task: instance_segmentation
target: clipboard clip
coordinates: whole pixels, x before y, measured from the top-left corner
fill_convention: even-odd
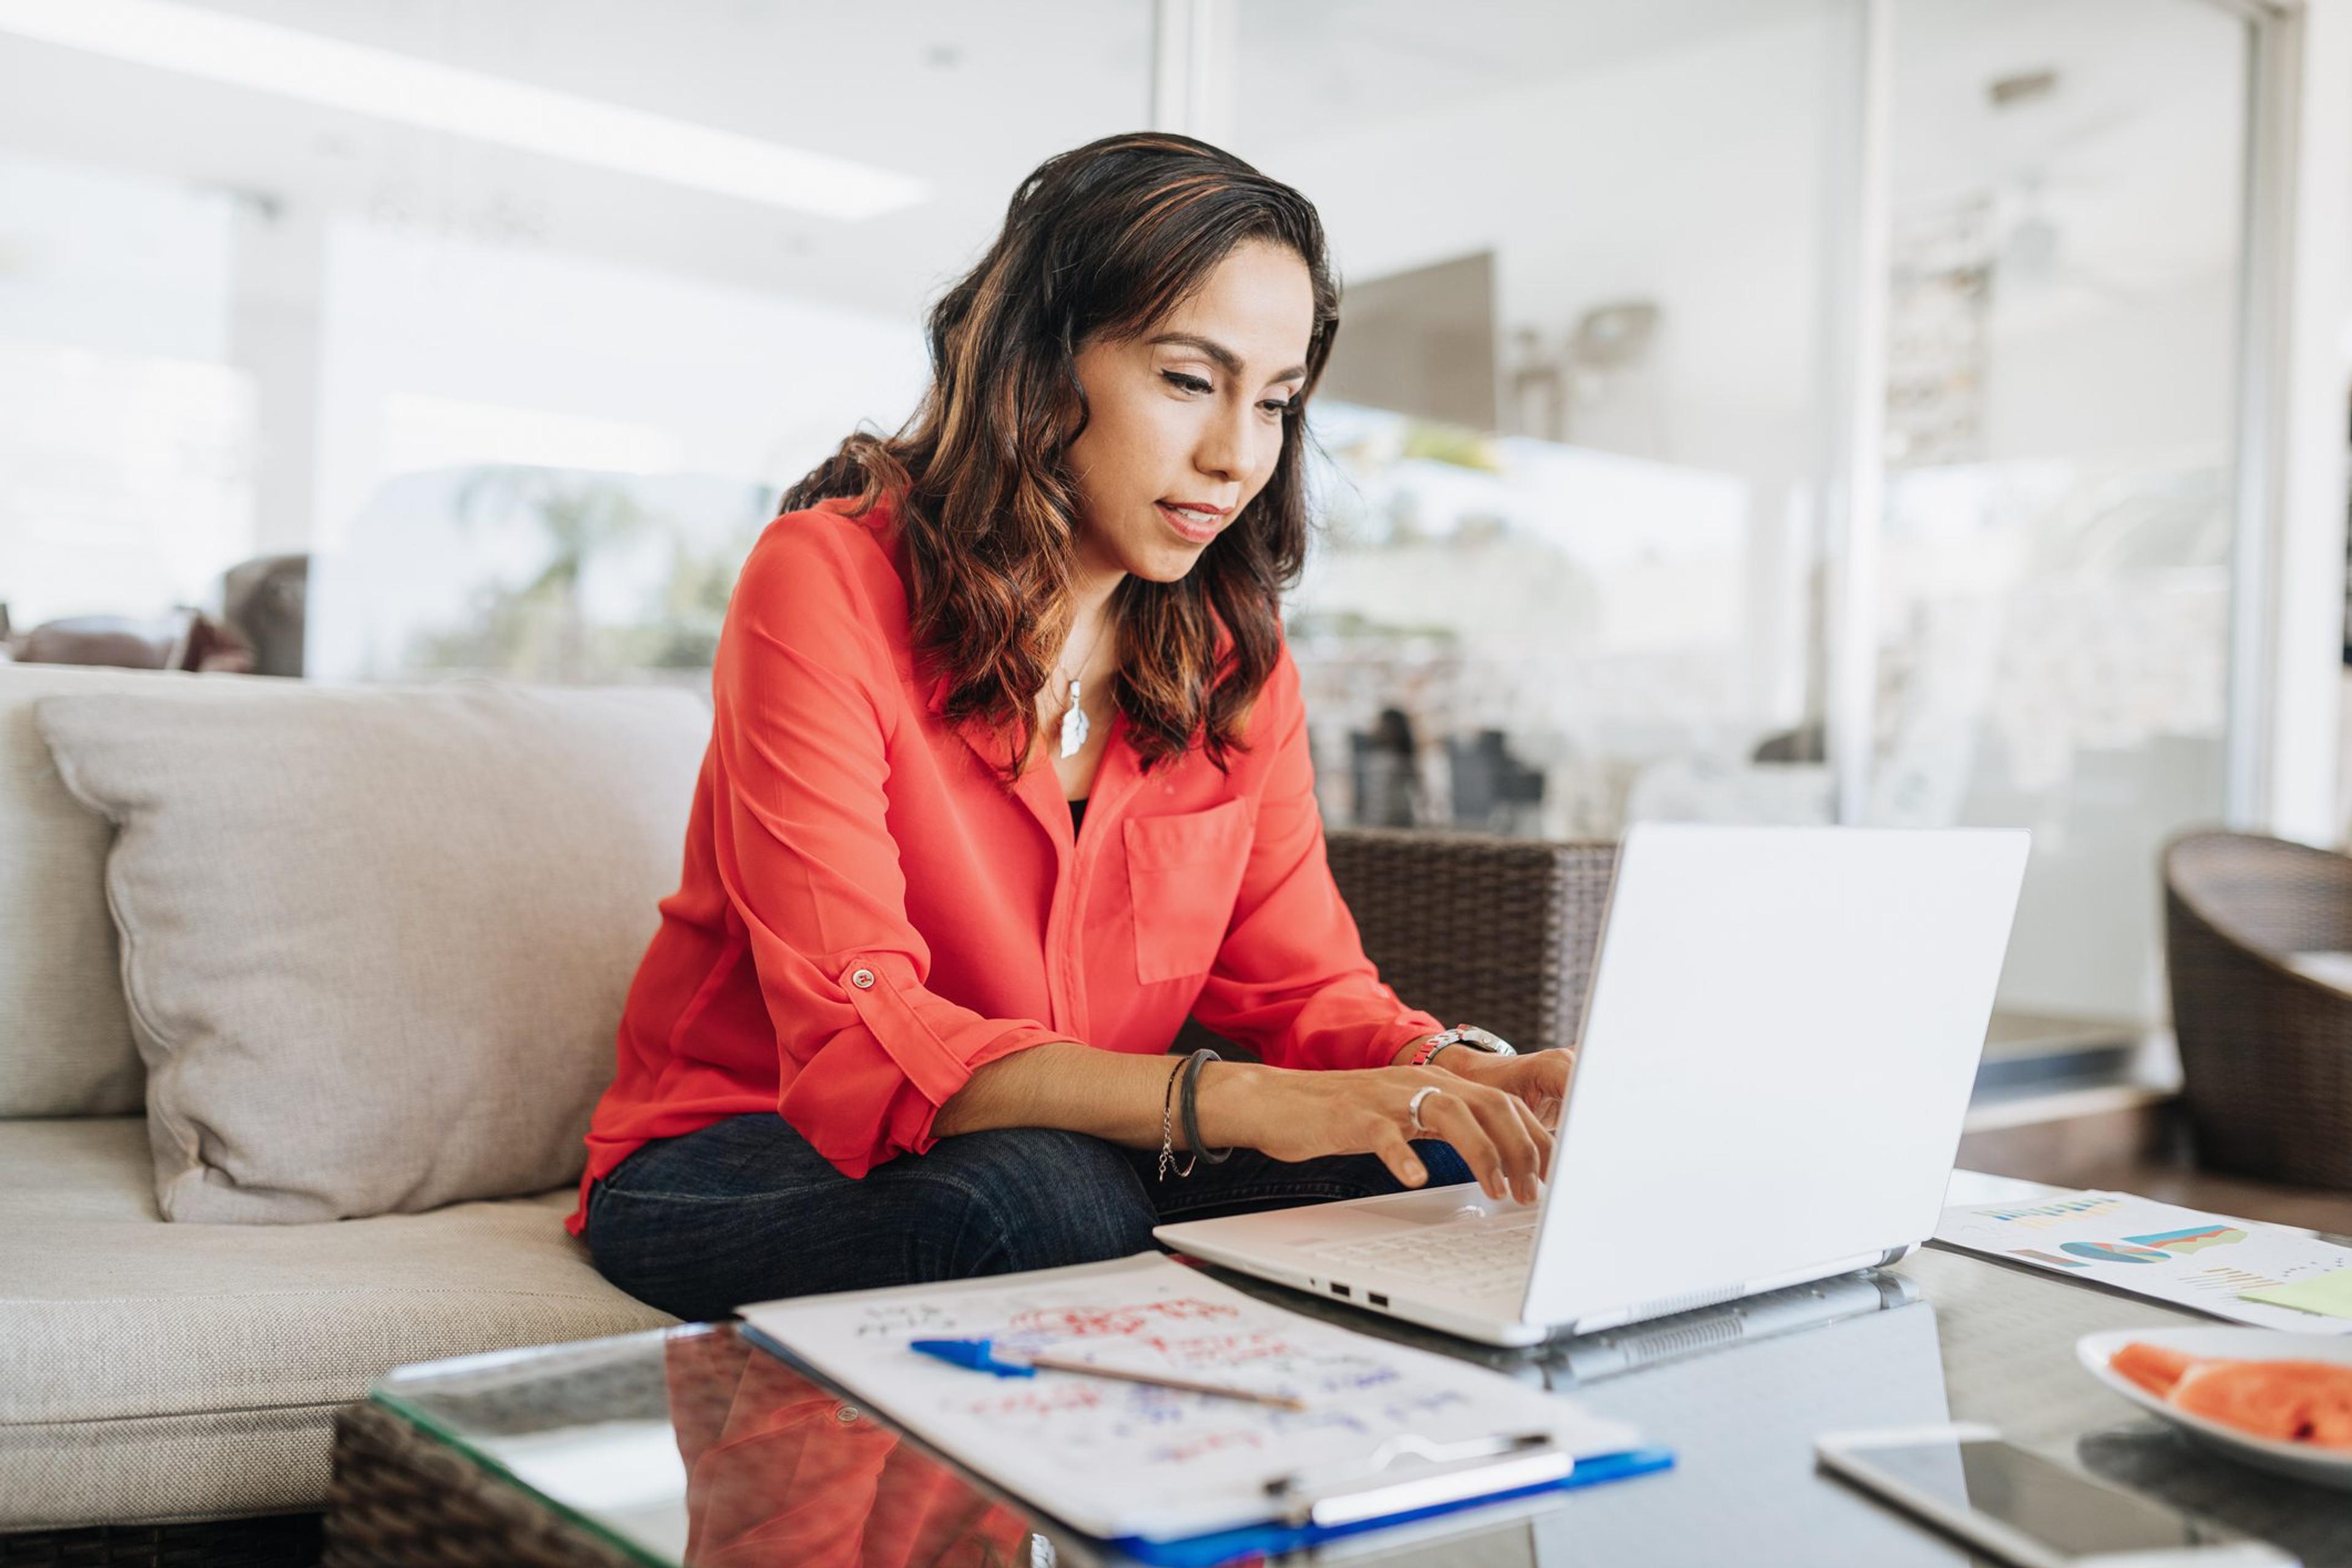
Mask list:
[[[1285,1511],[1282,1517],[1292,1526],[1336,1527],[1541,1485],[1567,1477],[1576,1461],[1548,1432],[1538,1430],[1442,1443],[1403,1433],[1382,1443],[1361,1465],[1326,1474],[1296,1473],[1266,1482],[1266,1492]]]

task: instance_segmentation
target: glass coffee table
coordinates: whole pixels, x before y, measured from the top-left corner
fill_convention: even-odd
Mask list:
[[[1528,1384],[1564,1394],[1675,1450],[1675,1468],[1648,1477],[1478,1510],[1335,1542],[1295,1559],[1403,1565],[1968,1563],[1980,1558],[1815,1470],[1812,1440],[1823,1431],[1962,1421],[1990,1422],[2016,1442],[2268,1538],[2313,1567],[2352,1563],[2352,1499],[2209,1456],[2097,1385],[2075,1364],[2075,1339],[2093,1331],[2203,1321],[2158,1305],[1930,1247],[1888,1268],[1523,1352],[1496,1352],[1220,1272],[1239,1288],[1356,1328],[1478,1360]],[[326,1562],[347,1568],[430,1563],[702,1565],[957,1565],[1031,1568],[1129,1561],[995,1490],[721,1323],[401,1368],[339,1426]]]

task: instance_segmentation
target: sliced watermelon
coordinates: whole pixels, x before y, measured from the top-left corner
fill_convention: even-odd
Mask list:
[[[2277,1440],[2352,1449],[2352,1365],[2305,1361],[2200,1358],[2180,1351],[2135,1341],[2119,1349],[2110,1359],[2111,1369],[2179,1408],[2253,1436]]]
[[[2182,1373],[2166,1398],[2177,1407],[2255,1436],[2327,1447],[2352,1449],[2352,1366],[2307,1361],[2256,1361],[2213,1359],[2196,1363]]]
[[[2113,1354],[2109,1363],[2111,1369],[2158,1397],[2167,1396],[2178,1382],[2198,1361],[2186,1352],[2140,1342],[2132,1342]]]

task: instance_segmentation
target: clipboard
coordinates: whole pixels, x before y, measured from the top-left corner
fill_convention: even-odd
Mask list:
[[[1655,1472],[1674,1461],[1629,1429],[1476,1364],[1370,1337],[1254,1299],[1153,1252],[1111,1263],[761,1304],[741,1310],[754,1342],[841,1388],[920,1441],[1026,1504],[1150,1565],[1187,1568],[1339,1538],[1478,1506]],[[913,1339],[971,1333],[1139,1368],[1146,1359],[1303,1397],[1307,1413],[1076,1374],[1004,1382],[908,1351]]]
[[[1277,1554],[1308,1546],[1468,1510],[1644,1475],[1673,1468],[1672,1450],[1650,1447],[1573,1460],[1571,1468],[1554,1478],[1527,1485],[1492,1484],[1494,1477],[1472,1471],[1460,1479],[1476,1485],[1446,1498],[1393,1509],[1379,1509],[1371,1499],[1396,1489],[1384,1485],[1367,1489],[1370,1493],[1339,1494],[1337,1500],[1368,1503],[1370,1510],[1342,1522],[1281,1521],[1167,1541],[1133,1537],[1115,1538],[1109,1544],[1153,1568],[1210,1568],[1241,1556]]]

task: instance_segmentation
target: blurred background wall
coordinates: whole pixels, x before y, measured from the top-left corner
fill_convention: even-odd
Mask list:
[[[0,595],[17,634],[63,617],[235,611],[229,568],[268,556],[299,585],[300,670],[315,680],[418,680],[453,672],[701,684],[737,562],[786,486],[855,426],[895,427],[923,384],[922,310],[990,238],[1016,181],[1046,154],[1149,122],[1203,134],[1302,188],[1322,208],[1349,289],[1345,330],[1315,419],[1325,532],[1291,611],[1330,821],[1604,838],[1642,818],[2028,826],[2037,848],[2004,984],[2004,1027],[2020,1037],[2137,1036],[2162,1026],[2154,851],[2179,826],[2223,818],[2336,839],[2339,668],[2317,601],[2342,602],[2352,64],[2337,8],[2193,0],[1003,0],[841,6],[787,0],[0,0]]]

